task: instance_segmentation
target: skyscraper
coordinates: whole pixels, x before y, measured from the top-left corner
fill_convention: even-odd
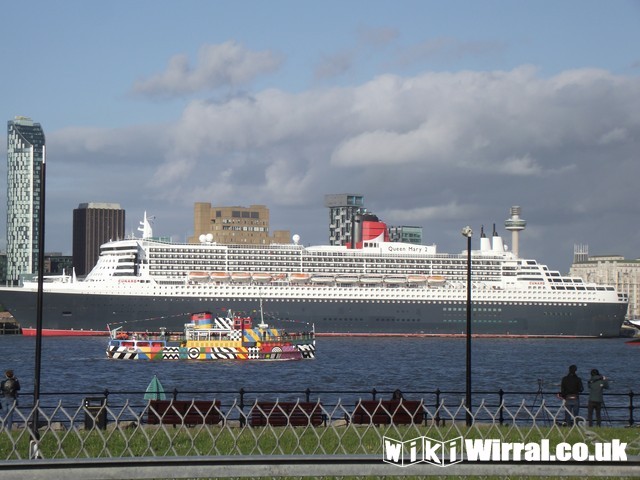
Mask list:
[[[124,238],[125,224],[125,210],[121,209],[120,205],[115,203],[82,203],[73,212],[73,265],[77,275],[87,275],[97,262],[100,252],[100,247],[103,243]]]
[[[7,151],[7,282],[16,283],[23,274],[32,274],[38,272],[38,247],[40,230],[38,226],[40,211],[41,189],[41,168],[45,153],[45,135],[39,123],[35,123],[28,117],[16,116],[13,121],[8,121]]]
[[[354,225],[357,220],[357,215],[365,212],[364,203],[364,197],[360,194],[329,194],[325,196],[325,206],[330,209],[329,240],[330,245],[350,245],[355,238],[354,233]]]

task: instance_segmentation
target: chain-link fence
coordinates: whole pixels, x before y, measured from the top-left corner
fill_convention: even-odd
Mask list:
[[[446,475],[535,475],[553,470],[553,475],[599,475],[603,470],[601,460],[607,460],[607,474],[611,476],[629,475],[640,452],[640,431],[632,425],[613,425],[605,409],[601,427],[590,427],[583,417],[573,417],[559,402],[507,402],[482,401],[469,412],[462,401],[449,401],[443,395],[437,403],[426,403],[424,399],[380,398],[336,399],[329,402],[306,397],[300,398],[263,400],[246,395],[233,399],[165,399],[134,403],[110,395],[86,397],[77,405],[40,403],[30,408],[18,407],[10,412],[4,412],[0,437],[0,476],[36,478],[38,474],[64,467],[67,479],[73,471],[79,478],[173,478],[313,476],[383,476],[443,474],[442,466],[447,466]],[[547,461],[540,449],[555,452],[559,444],[584,445],[580,451],[569,450],[570,461],[583,454],[592,455],[592,462]],[[450,441],[464,438],[466,452],[462,444],[453,457],[445,451]],[[612,458],[610,449],[613,440],[624,445],[624,458]],[[469,446],[478,446],[476,461],[471,462]],[[443,457],[435,454],[434,445],[439,442]],[[512,445],[506,452],[494,448],[503,444]],[[524,445],[525,450],[515,452],[513,445]],[[11,430],[6,429],[9,417],[13,420]]]

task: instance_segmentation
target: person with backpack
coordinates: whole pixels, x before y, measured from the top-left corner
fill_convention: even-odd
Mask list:
[[[595,412],[597,426],[601,427],[601,410],[604,403],[603,396],[603,390],[609,388],[609,383],[605,376],[601,375],[597,369],[591,369],[591,377],[588,383],[589,390],[588,411],[588,425],[593,427],[593,413]]]
[[[14,411],[17,404],[18,392],[20,389],[20,384],[18,380],[14,375],[13,370],[8,370],[4,373],[6,378],[0,383],[0,404],[2,408],[1,413],[4,417],[4,427],[10,431],[12,427]]]

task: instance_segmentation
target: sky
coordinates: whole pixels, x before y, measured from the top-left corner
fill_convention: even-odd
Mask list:
[[[306,245],[327,244],[329,216],[323,195],[337,193],[362,194],[367,209],[389,225],[422,226],[424,244],[435,244],[441,253],[459,253],[467,248],[460,229],[469,224],[474,231],[473,247],[478,249],[480,227],[490,234],[494,223],[509,247],[511,238],[503,228],[511,206],[520,205],[527,227],[520,237],[520,255],[568,272],[576,244],[588,245],[589,254],[640,257],[639,195],[640,157],[640,0],[440,1],[167,0],[34,1],[2,3],[0,24],[1,92],[0,110],[6,122],[21,114],[43,125],[47,146],[46,251],[71,254],[73,209],[86,202],[119,203],[126,211],[127,233],[136,232],[144,211],[153,217],[154,233],[181,242],[193,234],[193,206],[196,201],[228,206],[266,205],[271,211],[271,230],[288,230]],[[0,197],[6,190],[6,129],[0,132]],[[0,200],[0,225],[6,225],[6,202]],[[0,249],[7,243],[0,226]]]

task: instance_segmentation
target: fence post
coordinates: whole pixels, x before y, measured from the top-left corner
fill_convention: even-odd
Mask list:
[[[239,391],[240,400],[239,401],[239,406],[241,411],[239,421],[240,419],[240,427],[244,427],[246,423],[246,417],[244,413],[244,397],[245,389],[241,387]]]
[[[499,406],[500,404],[499,411],[499,424],[502,425],[504,424],[503,408],[504,392],[502,388],[500,388],[499,393]]]
[[[634,408],[633,400],[634,396],[634,392],[630,389],[629,394],[628,392],[629,400],[629,426],[633,426],[634,424],[634,418],[633,414]]]
[[[372,390],[372,400],[374,400],[375,402],[376,398],[377,391],[374,387]]]
[[[436,417],[435,415],[436,426],[440,426],[440,396],[441,392],[439,388],[438,387],[435,393],[436,395],[436,405],[435,403],[436,411]],[[443,424],[444,426],[444,421]]]
[[[177,388],[174,387],[172,394],[173,394],[173,400],[176,401],[177,399],[178,392]]]
[[[308,387],[305,391],[305,396],[307,404],[308,403],[310,402],[310,390]]]

